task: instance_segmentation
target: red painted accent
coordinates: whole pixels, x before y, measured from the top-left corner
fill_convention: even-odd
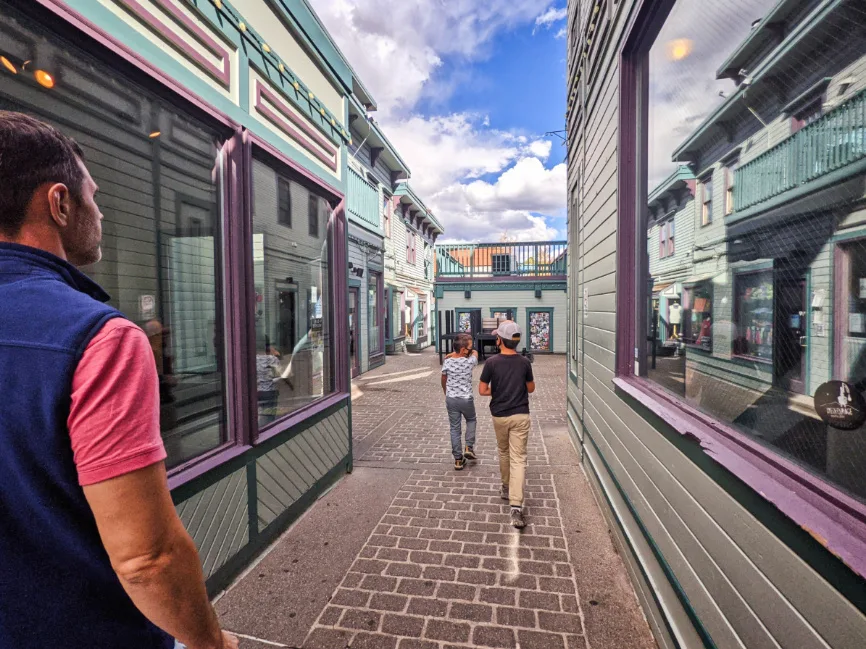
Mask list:
[[[804,469],[736,430],[687,405],[648,380],[634,377],[613,379],[615,386],[636,400],[681,434],[697,439],[703,451],[778,508],[801,527],[826,540],[826,547],[860,575],[866,577],[866,505],[823,481]]]
[[[256,79],[256,96],[255,109],[261,114],[269,119],[273,125],[291,137],[304,149],[334,171],[337,171],[337,150],[302,119],[293,113],[289,106],[267,88],[262,85],[260,81]],[[308,137],[325,150],[325,152],[313,146],[294,128],[292,124],[297,127]],[[279,115],[273,111],[262,102],[263,97],[277,108]]]
[[[179,9],[172,0],[153,0],[156,4],[160,5],[175,21],[186,29],[200,44],[222,60],[222,69],[210,61],[193,48],[136,0],[118,0],[157,32],[164,39],[168,41],[179,51],[183,53],[195,62],[226,89],[230,88],[231,77],[230,62],[230,53]]]
[[[54,13],[84,34],[145,73],[163,85],[167,88],[222,124],[234,129],[238,126],[233,120],[182,85],[155,66],[147,60],[69,7],[61,0],[34,0]],[[108,57],[103,53],[103,59]]]

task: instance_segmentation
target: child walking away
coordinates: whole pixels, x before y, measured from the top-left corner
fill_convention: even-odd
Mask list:
[[[454,344],[454,352],[445,358],[442,369],[441,384],[446,396],[446,406],[449,418],[452,452],[455,462],[455,470],[463,470],[466,460],[477,460],[474,448],[476,437],[476,426],[477,422],[472,385],[472,370],[478,363],[477,352],[472,349],[473,345],[472,338],[467,334],[461,334],[456,337]],[[466,419],[465,451],[462,445],[462,419]]]
[[[497,337],[496,343],[501,352],[486,361],[480,379],[479,394],[492,397],[490,406],[498,447],[502,485],[499,496],[511,503],[511,524],[516,528],[524,528],[523,508],[527,444],[530,426],[529,394],[535,391],[534,378],[530,361],[516,352],[521,338],[521,331],[518,325],[512,321],[505,321],[493,332]]]

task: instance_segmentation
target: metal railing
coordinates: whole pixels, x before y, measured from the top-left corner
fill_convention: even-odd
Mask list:
[[[567,275],[567,241],[562,241],[550,242],[457,244],[441,244],[436,246],[436,277],[478,278],[489,277],[550,277]]]
[[[380,227],[380,205],[378,189],[367,181],[350,167],[348,177],[348,211],[360,219],[377,227]]]
[[[734,211],[741,211],[819,178],[827,174],[866,157],[866,89],[815,121],[807,125],[785,140],[758,157],[735,170],[734,177]]]

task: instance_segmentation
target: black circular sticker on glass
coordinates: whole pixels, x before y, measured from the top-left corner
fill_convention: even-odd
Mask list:
[[[838,381],[829,381],[818,388],[814,396],[815,410],[824,422],[834,428],[844,430],[851,430],[859,428],[866,420],[866,401],[857,389],[849,383]]]

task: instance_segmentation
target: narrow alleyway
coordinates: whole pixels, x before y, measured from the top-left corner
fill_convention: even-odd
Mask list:
[[[533,427],[530,439],[526,510],[528,527],[519,533],[509,525],[507,504],[498,498],[498,462],[487,398],[477,397],[479,460],[460,473],[453,470],[436,354],[390,356],[386,365],[357,379],[353,385],[354,471],[325,496],[216,602],[224,625],[243,636],[243,648],[300,647],[307,649],[440,649],[464,647],[539,649],[639,649],[655,647],[620,558],[613,548],[605,522],[590,491],[566,429],[564,357],[535,357],[536,390],[531,402]]]

